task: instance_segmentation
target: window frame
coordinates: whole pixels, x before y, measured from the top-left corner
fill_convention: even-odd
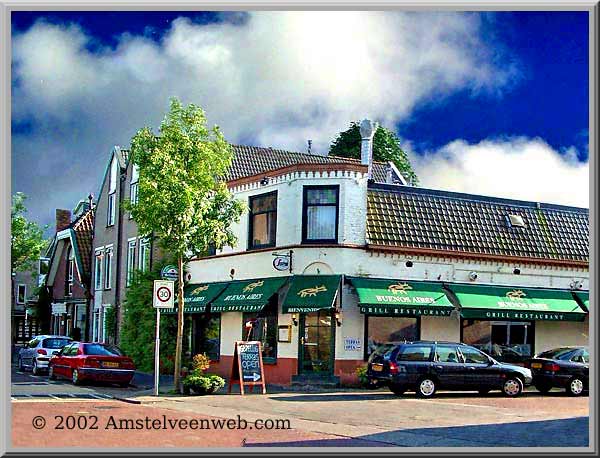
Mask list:
[[[322,244],[329,243],[338,244],[339,232],[339,220],[340,198],[340,184],[335,185],[307,185],[303,186],[302,215],[302,244]],[[307,229],[308,215],[308,207],[323,206],[329,207],[334,205],[332,204],[312,204],[308,205],[307,200],[308,192],[312,190],[318,190],[320,189],[331,189],[335,190],[336,200],[335,206],[336,210],[335,219],[335,236],[331,239],[307,239],[308,227]]]
[[[16,303],[19,304],[25,304],[27,299],[27,285],[25,284],[18,284],[17,287]],[[21,295],[20,292],[21,287],[23,287],[23,291],[22,300],[20,300]]]
[[[94,290],[97,291],[102,290],[103,286],[103,267],[104,247],[98,248],[94,251]]]
[[[103,286],[105,290],[110,290],[112,286],[112,270],[113,250],[113,246],[106,246],[104,251],[103,268],[104,274],[103,282]]]
[[[133,239],[128,241],[127,249],[126,272],[126,287],[130,286],[133,282],[133,280],[135,269],[135,260],[137,248],[137,240]]]
[[[115,209],[116,195],[116,191],[113,192],[108,194],[108,198],[107,219],[107,227],[109,227],[114,226],[115,222]]]
[[[275,332],[275,345],[274,352],[275,356],[262,356],[263,362],[265,364],[276,364],[277,362],[279,351],[279,343],[277,337],[278,328],[279,324],[279,311],[278,296],[276,293],[269,301],[264,308],[257,312],[242,312],[241,315],[242,321],[241,319],[242,339],[240,340],[245,340],[245,326],[246,320],[245,316],[250,315],[254,315],[258,318],[266,316],[265,310],[270,307],[274,308],[275,324],[274,322]],[[222,327],[222,320],[221,325]]]
[[[249,206],[248,231],[247,251],[274,247],[276,246],[277,232],[278,197],[278,191],[276,190],[270,192],[249,196],[248,201]],[[253,243],[254,216],[256,216],[270,213],[275,213],[275,230],[274,239],[271,243],[255,245]],[[252,210],[252,204],[253,200],[267,197],[274,195],[275,197],[275,210],[261,211],[254,214]]]

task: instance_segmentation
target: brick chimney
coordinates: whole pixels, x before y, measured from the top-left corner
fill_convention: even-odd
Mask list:
[[[70,225],[71,221],[71,211],[63,209],[56,209],[56,233],[65,229]]]
[[[360,123],[361,145],[361,163],[368,166],[368,179],[372,179],[373,153],[373,137],[378,126],[377,123],[367,119],[365,119]]]

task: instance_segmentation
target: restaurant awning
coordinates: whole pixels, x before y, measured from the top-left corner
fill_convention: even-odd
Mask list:
[[[360,312],[369,315],[398,316],[419,316],[423,315],[434,316],[449,316],[454,307],[446,295],[441,283],[367,278],[353,277],[349,280],[355,288],[359,297]]]
[[[228,284],[227,282],[217,282],[215,283],[209,283],[191,284],[184,287],[184,313],[204,313],[209,303],[213,300],[225,289]],[[177,312],[177,307],[169,309],[162,309],[160,313],[172,314]]]
[[[324,309],[330,309],[334,306],[341,280],[341,275],[293,275],[291,284],[283,304],[282,309],[283,313],[306,313],[313,312]]]
[[[273,277],[269,278],[246,280],[242,280],[229,282],[226,288],[211,304],[211,312],[227,312],[231,311],[250,312],[260,311],[266,305],[269,300],[287,281],[289,277]]]
[[[554,321],[580,321],[584,320],[586,313],[576,302],[570,291],[531,288],[449,284],[447,286],[456,296],[461,306],[461,314],[462,318],[487,319],[549,320]]]
[[[581,302],[586,308],[589,312],[589,292],[587,291],[577,291],[573,293]]]

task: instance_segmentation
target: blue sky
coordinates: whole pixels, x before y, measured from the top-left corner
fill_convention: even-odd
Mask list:
[[[588,17],[586,12],[418,13],[247,13],[120,12],[13,12],[13,191],[27,192],[32,216],[43,223],[50,223],[56,207],[71,208],[90,191],[96,194],[110,148],[115,144],[125,145],[138,128],[147,125],[156,126],[165,112],[170,94],[205,107],[209,121],[220,125],[229,141],[304,150],[309,137],[318,152],[324,153],[333,136],[352,120],[369,116],[396,130],[413,160],[424,186],[587,206],[588,114]],[[568,196],[556,191],[556,180],[561,180],[572,189]],[[53,179],[52,194],[47,193],[47,179]]]

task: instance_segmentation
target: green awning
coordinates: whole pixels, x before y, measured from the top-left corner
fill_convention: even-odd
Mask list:
[[[423,315],[434,316],[449,316],[454,307],[446,295],[441,283],[382,279],[377,279],[353,277],[349,280],[355,288],[359,297],[360,312],[369,315],[398,316],[419,316]]]
[[[461,305],[461,314],[463,318],[488,319],[546,320],[555,321],[582,321],[585,317],[585,312],[577,303],[569,290],[558,290],[512,287],[499,287],[472,285],[465,285],[449,284],[448,288],[455,294]]]
[[[228,283],[226,282],[218,282],[216,283],[209,283],[191,284],[184,287],[184,313],[204,313],[209,303],[213,300],[227,287]],[[177,307],[161,310],[161,313],[172,314],[177,312]]]
[[[226,312],[230,311],[253,312],[262,310],[272,296],[282,287],[289,277],[274,277],[268,278],[229,282],[227,287],[211,304],[211,312]]]
[[[583,304],[589,312],[589,292],[585,291],[578,291],[574,292],[574,294]]]
[[[341,275],[294,275],[282,308],[283,313],[305,313],[314,312],[323,309],[329,309],[333,307],[338,291],[341,279]]]

